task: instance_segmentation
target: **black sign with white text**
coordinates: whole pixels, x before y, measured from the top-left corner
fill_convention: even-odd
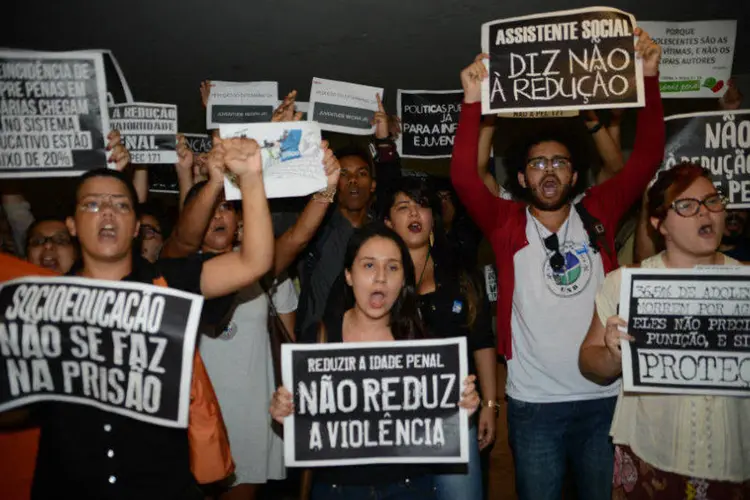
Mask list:
[[[743,267],[668,270],[644,269],[623,269],[620,303],[620,316],[628,320],[628,333],[636,339],[631,343],[623,341],[623,372],[624,390],[632,392],[750,396],[750,270]]]
[[[728,199],[728,208],[750,208],[750,111],[728,111],[696,113],[672,116],[665,119],[667,142],[665,150],[664,168],[668,169],[678,163],[686,161],[697,163],[710,171],[713,183]]]
[[[482,27],[482,51],[489,54],[488,66],[489,78],[482,83],[482,108],[484,114],[503,112],[572,109],[587,109],[644,106],[644,96],[641,63],[636,61],[634,37],[635,20],[633,16],[615,9],[596,7],[534,15],[485,23]]]
[[[52,53],[46,52],[0,50],[0,178],[48,177],[75,176],[89,170],[106,166],[106,136],[108,132],[108,121],[104,65],[101,53],[91,52]]]
[[[129,150],[131,157],[131,163],[139,165],[164,164],[173,164],[177,161],[176,146],[177,122],[177,106],[169,104],[133,103],[113,105],[109,107],[110,119],[110,128],[120,131],[122,143]]]
[[[174,165],[163,165],[158,164],[150,166],[148,171],[149,191],[155,193],[168,193],[175,194],[179,193],[179,183]],[[207,154],[212,149],[212,138],[207,134],[199,134],[185,133],[181,135],[185,137],[188,146],[193,153],[193,166],[194,171],[202,172],[204,160]]]
[[[282,348],[283,384],[294,394],[295,414],[284,421],[286,466],[330,466],[384,463],[466,463],[468,459],[468,420],[458,404],[467,372],[466,342],[464,338],[439,340],[303,345],[285,344]]]
[[[402,133],[398,139],[400,156],[407,158],[451,158],[453,145],[463,98],[463,91],[421,91],[399,90],[397,108],[402,127]]]
[[[203,301],[202,297],[164,287],[126,282],[67,278],[21,278],[0,284],[0,412],[39,401],[67,402],[87,405],[158,425],[183,428],[187,426],[193,358],[197,328]]]

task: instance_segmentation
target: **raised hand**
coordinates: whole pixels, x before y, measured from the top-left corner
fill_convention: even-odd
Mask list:
[[[209,79],[201,82],[200,87],[200,91],[203,107],[206,108],[210,93],[210,89],[214,86]]]
[[[178,134],[177,139],[176,154],[177,152],[177,161],[175,164],[175,168],[181,171],[191,172],[194,161],[194,156],[192,151],[188,145],[187,140],[183,134]]]
[[[481,101],[481,84],[484,79],[488,78],[488,72],[482,60],[490,58],[487,54],[483,53],[476,56],[475,60],[461,72],[461,81],[464,92],[464,102],[468,104],[479,102]]]
[[[255,140],[246,138],[223,139],[220,144],[225,150],[224,162],[227,169],[239,178],[254,175],[260,175],[262,172],[262,160],[260,148]]]
[[[336,189],[339,180],[341,168],[337,157],[333,153],[329,146],[328,141],[324,140],[321,143],[321,148],[324,152],[323,163],[326,176],[328,189]]]
[[[271,122],[281,122],[300,121],[303,115],[303,112],[295,112],[295,106],[297,91],[293,90],[286,96],[282,102],[274,112],[272,118]]]
[[[199,174],[208,175],[209,182],[214,183],[223,183],[225,172],[225,160],[226,152],[222,141],[213,141],[213,147],[206,157],[204,163],[205,174],[201,171]]]
[[[108,142],[107,151],[112,151],[108,162],[114,164],[116,170],[122,171],[127,167],[131,160],[129,152],[121,142],[121,137],[120,132],[116,130],[111,130],[107,137]]]
[[[724,95],[719,100],[719,105],[722,110],[736,110],[740,108],[742,103],[743,97],[736,85],[733,79],[729,79],[727,84],[728,88]]]
[[[660,46],[654,42],[646,32],[640,28],[636,28],[634,32],[635,36],[639,36],[635,46],[636,56],[643,60],[643,70],[644,76],[656,76],[658,73],[662,50]]]
[[[380,94],[375,93],[378,106],[378,110],[371,121],[371,125],[375,125],[375,135],[377,139],[385,139],[390,136],[388,116],[384,108]]]

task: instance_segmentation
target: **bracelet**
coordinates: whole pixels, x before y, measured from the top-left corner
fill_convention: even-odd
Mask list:
[[[494,400],[483,400],[480,402],[480,406],[490,408],[494,408],[495,410],[499,410],[501,406],[500,407],[500,403]]]
[[[313,194],[312,198],[314,201],[331,204],[334,200],[335,195],[337,190],[335,186],[333,187],[328,187],[325,189],[320,191]]]
[[[599,131],[602,127],[602,125],[600,122],[588,129],[588,132],[593,135],[594,134]]]

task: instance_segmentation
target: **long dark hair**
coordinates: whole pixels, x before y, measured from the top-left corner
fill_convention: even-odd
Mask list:
[[[354,261],[362,246],[372,238],[380,237],[393,241],[399,249],[401,256],[404,275],[404,284],[399,295],[390,310],[390,326],[392,334],[395,340],[412,340],[426,337],[425,330],[419,314],[416,290],[414,267],[407,247],[398,234],[381,223],[373,223],[356,230],[349,240],[346,251],[344,265],[346,270],[351,271]],[[353,307],[355,300],[352,289],[348,286],[347,291],[348,296],[346,302]]]
[[[389,187],[382,209],[381,220],[390,219],[390,211],[394,205],[397,196],[402,193],[423,207],[431,210],[433,219],[433,241],[430,247],[430,254],[435,262],[450,279],[457,280],[468,307],[467,320],[467,326],[472,329],[479,307],[479,293],[478,288],[467,272],[462,267],[457,255],[449,241],[443,224],[441,203],[431,186],[423,179],[416,177],[403,177],[392,182]]]

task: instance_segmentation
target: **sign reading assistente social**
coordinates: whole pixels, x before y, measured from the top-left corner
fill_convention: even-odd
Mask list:
[[[633,343],[622,341],[624,390],[629,392],[750,396],[750,269],[714,266],[700,269],[623,269],[619,315],[628,321],[628,333],[636,339]]]
[[[146,284],[63,277],[55,278],[29,277],[3,282],[0,289],[0,412],[39,401],[66,402],[87,405],[157,425],[183,428],[187,426],[192,370],[197,328],[203,301],[202,297],[173,289]]]
[[[710,171],[714,184],[728,199],[728,208],[750,208],[750,110],[707,112],[670,116],[665,119],[667,142],[665,150],[664,168],[668,169],[678,163],[687,161],[697,163]]]
[[[462,338],[435,340],[304,345],[286,344],[282,347],[283,384],[294,394],[295,414],[284,421],[285,445],[286,466],[331,466],[388,463],[466,463],[468,459],[468,420],[465,413],[458,405],[467,371],[466,340]]]
[[[490,77],[482,82],[482,110],[485,115],[491,113],[548,110],[573,110],[624,107],[640,107],[644,105],[642,62],[636,59],[634,38],[635,20],[632,15],[615,9],[600,7],[593,7],[493,21],[482,25],[482,49],[491,56],[485,61]]]

